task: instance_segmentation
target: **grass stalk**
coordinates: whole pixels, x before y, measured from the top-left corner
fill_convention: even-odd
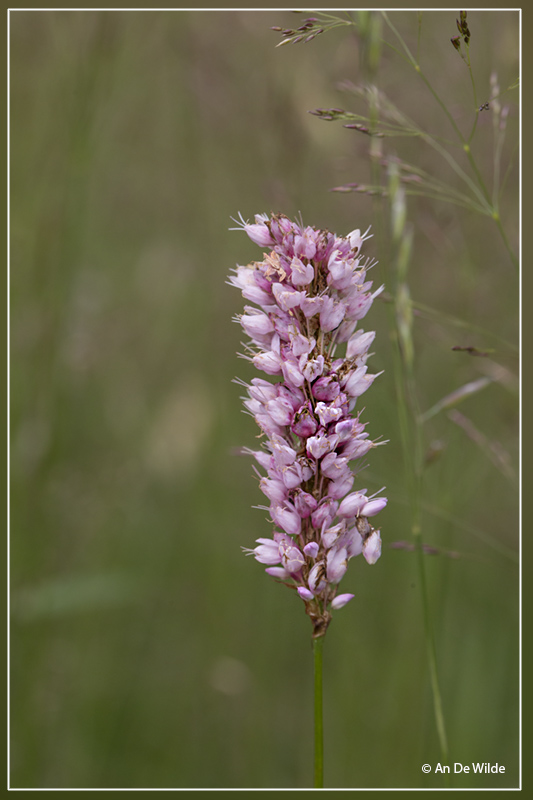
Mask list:
[[[398,182],[398,175],[394,168],[390,172],[389,182],[391,203],[393,238],[393,262],[395,267],[394,298],[394,329],[397,345],[395,349],[395,378],[400,431],[407,478],[407,487],[411,508],[411,530],[417,556],[418,569],[426,651],[437,733],[439,741],[442,763],[448,764],[448,745],[437,668],[436,654],[421,534],[421,512],[422,480],[424,463],[423,450],[422,421],[417,398],[414,370],[415,353],[412,332],[413,321],[412,304],[407,280],[407,276],[411,254],[412,232],[407,228],[395,229],[395,219],[405,219],[405,195]],[[449,786],[449,774],[445,778]]]

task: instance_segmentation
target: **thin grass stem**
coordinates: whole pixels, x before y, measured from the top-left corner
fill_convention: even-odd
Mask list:
[[[424,463],[423,452],[423,436],[421,418],[417,397],[414,370],[414,347],[412,335],[413,316],[409,290],[406,280],[410,257],[410,235],[408,230],[400,231],[400,238],[395,237],[394,258],[396,278],[394,289],[395,334],[398,346],[395,350],[395,378],[398,401],[399,424],[408,484],[407,489],[411,504],[412,535],[416,551],[420,586],[420,594],[423,616],[424,635],[436,725],[443,764],[448,763],[448,746],[438,678],[429,597],[426,578],[424,553],[421,538],[421,486]],[[391,176],[390,188],[394,225],[394,206],[403,202],[404,195],[398,194],[393,177]],[[448,774],[446,780],[448,786]]]
[[[500,216],[498,212],[494,211],[492,215],[502,239],[514,266],[517,271],[519,268],[519,263],[518,259],[514,253],[509,242],[507,235],[502,225]]]
[[[466,45],[467,60],[467,64],[469,71],[471,82],[472,84],[474,107],[476,110],[474,122],[469,136],[467,140],[469,144],[472,140],[477,126],[480,111],[479,108],[476,88],[471,65],[469,47],[469,42]]]

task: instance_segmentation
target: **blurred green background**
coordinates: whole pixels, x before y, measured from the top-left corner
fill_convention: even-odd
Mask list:
[[[328,32],[309,44],[277,48],[271,26],[294,27],[304,21],[289,12],[207,12],[15,11],[10,13],[11,85],[11,782],[12,787],[243,788],[309,787],[312,783],[311,628],[300,601],[239,550],[272,530],[263,513],[250,507],[263,501],[249,461],[234,454],[257,441],[254,421],[240,412],[240,389],[230,380],[254,376],[247,362],[237,358],[242,333],[231,317],[242,309],[242,297],[224,282],[230,269],[261,255],[244,234],[229,231],[232,216],[276,211],[343,234],[381,221],[381,234],[365,244],[366,253],[381,261],[372,274],[376,287],[388,278],[388,209],[366,195],[329,193],[339,183],[370,181],[369,138],[306,113],[315,107],[355,107],[336,85],[364,77],[369,51],[351,28]],[[417,391],[422,411],[467,382],[493,376],[490,386],[466,399],[458,409],[487,438],[481,446],[443,411],[425,423],[426,447],[444,448],[424,478],[423,541],[445,551],[426,558],[439,672],[452,761],[503,763],[504,776],[456,776],[454,786],[500,788],[518,783],[517,367],[518,279],[495,226],[465,209],[421,198],[408,203],[415,239],[409,278],[412,298],[436,310],[415,318]],[[364,485],[373,491],[386,484],[390,503],[380,517],[385,547],[376,567],[354,560],[341,586],[356,598],[334,617],[325,645],[326,787],[441,787],[440,776],[421,774],[421,764],[439,761],[426,659],[416,555],[386,546],[411,534],[393,374],[393,348],[386,303],[376,302],[363,326],[377,331],[371,371],[386,370],[364,398],[370,435],[391,441],[371,453]],[[469,130],[473,112],[469,70],[450,44],[457,12],[425,12],[420,41],[420,62],[463,130]],[[518,12],[469,12],[472,61],[480,103],[489,100],[492,71],[505,90],[518,76]],[[409,66],[389,47],[376,52],[374,80],[406,113],[431,132],[452,137],[442,112]],[[501,200],[502,221],[516,252],[518,227],[517,90],[501,98],[510,108],[501,165],[511,164]],[[447,164],[418,140],[387,140],[385,147],[457,186]],[[490,184],[493,154],[492,115],[481,114],[472,149]],[[419,29],[416,11],[389,15],[415,49]],[[450,350],[456,345],[494,351],[485,359]]]

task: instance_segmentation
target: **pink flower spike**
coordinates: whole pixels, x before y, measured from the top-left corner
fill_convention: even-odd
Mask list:
[[[381,554],[381,537],[366,518],[377,515],[387,503],[380,490],[369,498],[350,464],[382,442],[360,421],[361,413],[354,410],[360,397],[371,385],[377,375],[368,374],[366,362],[376,333],[357,330],[358,321],[365,316],[383,287],[374,291],[366,276],[374,262],[359,251],[370,232],[357,229],[344,237],[293,221],[282,214],[260,214],[251,225],[240,216],[238,224],[262,249],[262,255],[233,270],[228,282],[239,289],[245,299],[243,313],[234,315],[248,336],[241,356],[267,376],[234,381],[245,387],[244,410],[258,425],[264,442],[259,450],[242,449],[256,459],[255,471],[261,492],[268,498],[266,507],[275,526],[271,538],[257,538],[254,549],[241,548],[265,566],[268,574],[297,591],[312,622],[314,637],[323,636],[332,616],[328,609],[339,609],[353,598],[352,594],[335,594],[352,558],[362,553],[369,564],[375,563]]]
[[[379,530],[374,530],[372,534],[364,541],[362,548],[363,555],[368,564],[372,565],[375,564],[380,557],[381,553],[382,544]]]
[[[313,593],[310,590],[305,587],[298,587],[297,591],[299,595],[303,600],[308,601],[312,600],[314,597]]]
[[[332,600],[331,605],[331,609],[337,610],[341,608],[347,604],[354,596],[354,594],[346,593],[345,594],[341,594],[337,596]]]

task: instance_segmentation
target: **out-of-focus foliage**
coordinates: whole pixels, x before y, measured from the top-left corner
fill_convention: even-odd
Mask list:
[[[241,408],[234,376],[253,377],[249,364],[236,358],[241,333],[230,317],[241,309],[241,297],[224,282],[230,267],[256,257],[256,247],[242,234],[228,231],[231,216],[274,210],[341,234],[373,224],[378,201],[365,195],[329,193],[334,185],[371,181],[367,136],[309,115],[308,110],[348,103],[335,86],[346,78],[357,84],[367,44],[350,27],[328,32],[309,44],[278,48],[270,26],[295,26],[289,12],[199,12],[11,11],[11,657],[12,787],[41,787],[309,787],[312,780],[311,631],[301,603],[239,551],[272,530],[263,513],[250,507],[263,501],[248,459],[234,455],[240,445],[252,446],[258,431]],[[517,278],[497,230],[486,217],[421,197],[407,203],[414,236],[409,282],[414,306],[414,360],[419,401],[425,413],[466,384],[490,377],[483,390],[462,398],[459,417],[444,406],[426,417],[428,465],[424,483],[423,542],[445,552],[426,556],[438,663],[452,762],[500,762],[505,775],[457,775],[456,787],[499,787],[517,785],[517,352]],[[410,538],[386,304],[376,302],[364,327],[377,330],[371,371],[386,370],[364,398],[369,433],[391,441],[370,454],[364,485],[375,491],[386,484],[389,506],[380,516],[385,548],[376,567],[354,562],[342,588],[357,595],[333,620],[325,646],[326,785],[333,787],[441,787],[439,776],[422,774],[420,765],[439,761],[428,678],[415,555],[386,545]],[[469,130],[473,111],[468,68],[451,45],[456,13],[425,12],[420,39],[420,60],[460,126]],[[472,11],[470,51],[480,102],[488,101],[493,70],[503,90],[517,78],[518,13]],[[451,137],[442,112],[414,73],[389,48],[382,48],[373,79],[398,107],[430,132]],[[418,140],[396,144],[400,156],[453,185],[448,165]],[[509,170],[501,201],[502,220],[516,249],[518,169]],[[483,172],[492,175],[492,115],[481,113],[472,147]],[[515,160],[518,122],[515,90],[500,100],[511,105],[501,164]],[[378,286],[386,277],[386,228],[365,246],[380,262],[372,276]],[[417,12],[390,13],[404,38],[417,48]],[[478,358],[452,347],[474,347],[489,354]]]

